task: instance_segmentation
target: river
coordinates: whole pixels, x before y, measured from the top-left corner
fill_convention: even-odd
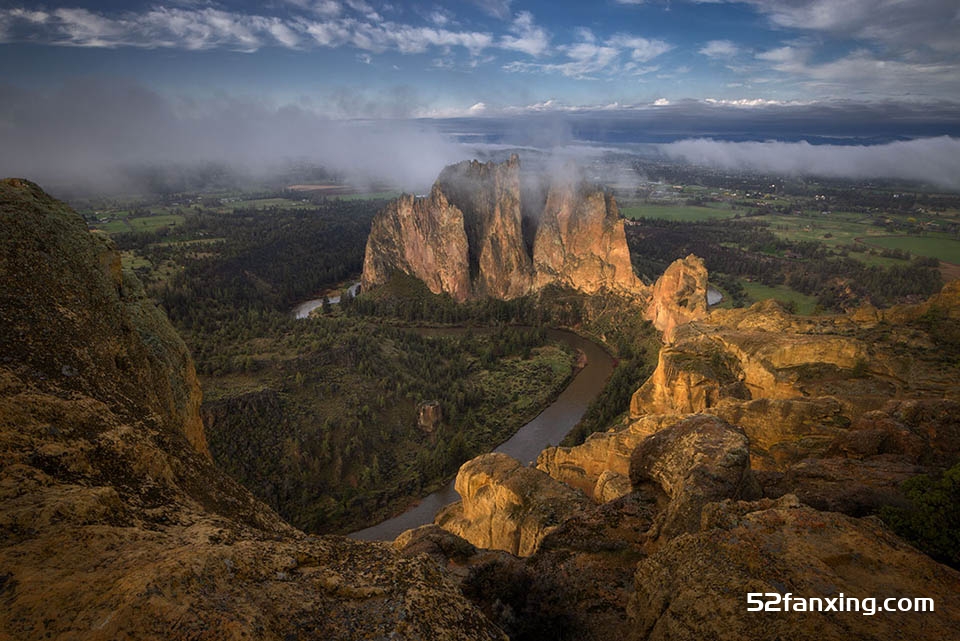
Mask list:
[[[323,304],[323,298],[318,298],[307,301],[296,306],[293,311],[296,319],[306,319],[312,311]],[[355,296],[361,284],[358,282],[350,286],[348,289],[351,294]],[[328,297],[329,304],[339,304],[341,296],[336,296]]]
[[[582,350],[587,359],[587,363],[552,403],[494,451],[505,453],[525,463],[535,461],[541,450],[550,445],[557,445],[579,421],[589,404],[604,387],[613,370],[614,364],[613,358],[598,345],[571,332],[559,330],[549,330],[549,338],[560,341],[572,348]],[[404,531],[432,522],[436,513],[442,508],[460,498],[454,487],[454,481],[450,481],[446,486],[422,499],[415,505],[399,515],[373,526],[354,532],[348,536],[356,539],[390,541]]]

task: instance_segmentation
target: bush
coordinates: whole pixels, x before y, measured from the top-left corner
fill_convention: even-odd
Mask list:
[[[920,475],[904,482],[904,489],[912,505],[907,508],[886,507],[880,513],[884,521],[901,536],[935,559],[960,570],[960,462],[939,476]]]

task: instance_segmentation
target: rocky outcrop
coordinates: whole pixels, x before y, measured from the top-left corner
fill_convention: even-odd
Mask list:
[[[417,426],[423,432],[431,435],[435,433],[441,425],[443,421],[443,413],[441,404],[436,401],[429,401],[418,404],[417,413]]]
[[[952,637],[960,622],[960,573],[937,563],[895,537],[875,519],[854,519],[844,515],[800,507],[795,497],[785,497],[777,502],[767,500],[751,503],[727,501],[704,506],[702,531],[674,538],[638,564],[635,579],[636,593],[629,609],[636,625],[630,638],[654,641],[788,639],[818,641],[857,639],[881,641],[890,638],[935,639]],[[774,614],[747,611],[749,593],[762,593],[765,603],[777,595],[820,600],[816,611],[795,612],[796,602],[785,612],[782,601]],[[883,605],[883,598],[933,598],[935,612],[863,612]],[[859,599],[860,611],[852,611],[845,600],[843,611],[820,610],[840,596]]]
[[[701,510],[705,504],[723,499],[760,498],[760,489],[750,470],[748,439],[743,431],[711,416],[695,416],[686,419],[647,438],[633,452],[630,467],[630,481],[634,489],[650,488],[665,499],[667,505],[658,516],[653,534],[660,537],[671,537],[686,532],[695,532],[700,528]]]
[[[468,161],[444,168],[426,199],[404,195],[384,208],[374,219],[366,250],[361,288],[366,292],[389,281],[393,273],[400,272],[419,278],[433,293],[449,293],[456,301],[484,297],[510,299],[526,295],[554,283],[591,293],[606,289],[636,296],[643,288],[632,269],[622,220],[613,197],[574,178],[553,183],[543,203],[522,203],[519,159],[515,155],[502,164]]]
[[[384,545],[308,536],[291,527],[239,485],[213,467],[206,453],[196,407],[199,399],[189,355],[162,314],[143,295],[133,275],[123,273],[110,246],[87,231],[81,217],[27,181],[0,181],[0,429],[0,638],[24,640],[50,638],[279,639],[301,637],[332,639],[383,638],[503,639],[502,634],[471,606],[432,561],[403,558]]]
[[[466,300],[472,293],[468,246],[463,212],[449,201],[437,183],[427,199],[415,198],[411,195],[404,195],[389,204],[374,217],[367,243],[361,285],[361,291],[367,291],[389,280],[395,270],[417,277],[434,293],[448,293],[457,301]]]
[[[555,480],[539,470],[522,466],[516,459],[500,453],[489,453],[468,461],[459,470],[454,486],[462,500],[443,509],[435,518],[435,523],[479,547],[503,550],[517,556],[528,556],[536,551],[542,539],[565,519],[588,507],[589,501],[583,494]]]
[[[639,417],[622,429],[591,434],[582,445],[571,447],[548,447],[541,452],[537,460],[537,467],[554,478],[582,491],[590,497],[606,496],[608,493],[599,483],[605,473],[615,473],[627,479],[629,475],[631,455],[638,445],[649,436],[680,421],[683,416],[658,414]]]
[[[520,164],[517,155],[513,155],[502,164],[467,161],[444,168],[435,184],[463,213],[468,248],[472,291],[475,296],[509,299],[529,293],[531,282],[531,261],[524,242],[521,217]]]
[[[956,369],[941,361],[936,332],[927,331],[921,321],[908,326],[860,324],[851,316],[793,317],[770,301],[744,310],[717,310],[706,319],[676,327],[672,344],[661,350],[656,371],[631,400],[631,414],[701,412],[716,406],[723,399],[745,400],[814,397],[836,397],[847,415],[857,415],[879,408],[890,399],[934,397],[960,398],[960,383],[952,373]],[[929,303],[918,307],[929,310],[922,316],[929,319],[931,313],[946,315],[960,304],[960,289],[947,287],[936,298],[939,306],[931,308]]]
[[[535,238],[533,255],[534,287],[538,289],[552,283],[559,283],[591,294],[604,289],[638,293],[641,288],[639,280],[633,272],[622,219],[613,196],[598,190],[591,190],[573,181],[560,179],[554,182],[548,193]]]
[[[701,258],[691,254],[685,258],[674,261],[654,284],[650,301],[644,314],[663,335],[664,342],[669,343],[673,342],[674,332],[677,326],[706,317],[708,313],[707,292],[708,273]]]

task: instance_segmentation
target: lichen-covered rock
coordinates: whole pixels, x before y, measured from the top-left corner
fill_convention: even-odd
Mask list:
[[[585,495],[553,479],[542,471],[524,466],[510,456],[500,453],[490,453],[475,458],[461,466],[456,479],[455,488],[462,500],[443,509],[435,518],[435,523],[479,547],[503,550],[518,556],[528,556],[536,551],[542,539],[565,519],[589,507],[590,502]]]
[[[631,414],[700,412],[716,406],[722,399],[786,399],[806,397],[834,397],[841,405],[845,416],[856,416],[881,407],[891,399],[930,398],[960,399],[960,378],[956,364],[944,360],[936,344],[937,332],[949,331],[950,323],[934,329],[923,320],[903,327],[891,324],[861,326],[850,316],[795,317],[785,313],[779,306],[769,301],[746,310],[721,310],[710,313],[709,318],[676,327],[672,343],[661,350],[656,371],[631,399]],[[942,293],[916,308],[947,318],[952,308],[953,291],[948,285]]]
[[[308,536],[292,528],[238,484],[214,468],[207,455],[197,411],[199,396],[188,352],[160,311],[144,297],[134,277],[123,273],[109,245],[87,231],[80,217],[27,181],[9,180],[0,184],[0,436],[0,638],[23,640],[52,638],[275,639],[300,638],[503,639],[502,633],[471,606],[432,561],[401,557],[387,545]]]
[[[630,466],[630,480],[634,489],[651,488],[668,501],[658,518],[654,533],[663,539],[699,530],[702,507],[707,503],[728,498],[758,498],[761,492],[750,470],[748,439],[743,431],[715,417],[702,415],[688,418],[647,438],[634,450]]]
[[[853,516],[863,516],[875,514],[884,506],[905,507],[907,502],[901,486],[907,479],[932,471],[927,468],[889,457],[879,457],[866,460],[839,458],[812,458],[797,462],[782,473],[758,474],[758,479],[762,485],[766,496],[775,497],[788,493],[796,494],[804,504],[823,510],[841,512]]]
[[[646,318],[653,322],[654,326],[663,333],[664,343],[673,343],[674,333],[677,326],[706,317],[708,313],[707,293],[708,281],[708,273],[701,258],[691,254],[685,258],[674,261],[654,284],[650,301],[646,311]]]
[[[0,351],[7,365],[42,390],[61,390],[89,395],[133,416],[147,409],[166,425],[183,434],[198,452],[209,458],[199,412],[201,392],[187,348],[155,303],[146,297],[136,276],[121,269],[119,253],[106,235],[89,233],[82,218],[64,204],[50,197],[35,184],[21,179],[0,180],[0,243]]]
[[[703,639],[747,641],[777,639],[819,641],[953,638],[960,623],[960,574],[922,554],[893,535],[878,521],[800,507],[795,497],[785,497],[781,501],[727,502],[705,506],[702,531],[673,538],[636,566],[636,593],[630,609],[635,625],[631,639],[650,641],[691,641]],[[852,597],[860,600],[861,610],[801,612],[788,611],[760,612],[748,612],[747,594],[761,593],[765,602],[774,595],[820,599],[820,609],[831,599]],[[875,612],[866,616],[863,609],[882,605],[885,598],[933,598],[935,612]]]
[[[832,397],[802,397],[785,399],[760,398],[747,401],[725,399],[705,411],[743,429],[750,441],[752,470],[774,470],[783,469],[792,463],[814,456],[825,455],[837,439],[846,437],[849,432],[850,419],[843,414],[843,407],[837,399]]]
[[[615,471],[605,470],[598,478],[594,487],[593,494],[594,500],[598,503],[607,503],[627,495],[632,491],[632,485],[628,476]]]

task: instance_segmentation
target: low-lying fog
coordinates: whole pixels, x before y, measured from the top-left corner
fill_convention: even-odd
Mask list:
[[[630,121],[630,114],[618,114],[618,130],[589,114],[550,114],[534,117],[439,121],[426,119],[334,120],[297,105],[276,106],[262,101],[225,96],[206,99],[170,99],[134,83],[120,83],[91,79],[48,91],[0,85],[0,175],[27,177],[56,192],[131,193],[157,187],[157,172],[169,176],[213,168],[230,173],[233,180],[255,182],[287,174],[293,166],[319,165],[357,187],[383,183],[421,193],[445,165],[479,155],[498,158],[515,149],[539,150],[562,159],[592,157],[614,150],[632,154],[640,145],[631,136],[642,130],[646,140],[663,140],[665,122],[683,122],[683,112],[663,113],[654,121],[645,113]],[[724,140],[703,130],[671,131],[668,141],[643,144],[646,155],[723,169],[842,178],[885,178],[924,181],[946,189],[960,189],[960,137],[941,135],[898,140],[896,130],[889,131],[892,141],[875,144],[809,144],[798,131],[779,140]],[[741,110],[742,129],[749,131],[750,110]],[[726,124],[734,115],[730,110],[716,113]],[[771,112],[763,113],[768,125]]]

